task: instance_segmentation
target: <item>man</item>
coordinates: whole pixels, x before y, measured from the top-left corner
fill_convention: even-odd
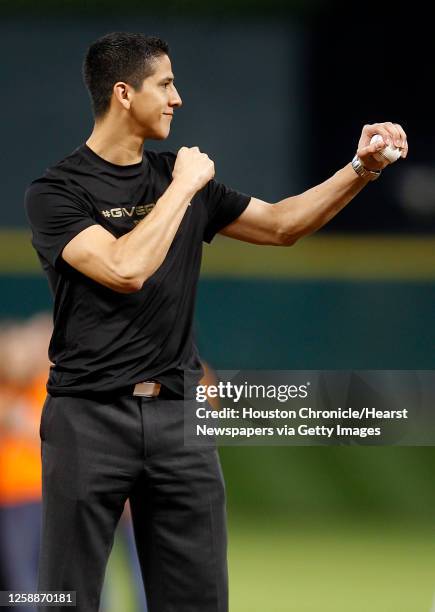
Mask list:
[[[201,259],[202,240],[211,241],[216,233],[258,244],[288,245],[323,226],[371,180],[376,179],[384,165],[372,156],[387,142],[400,147],[404,158],[407,152],[406,134],[398,124],[386,123],[364,126],[358,146],[358,157],[325,182],[304,193],[273,205],[237,192],[214,181],[214,163],[196,147],[180,149],[177,155],[143,151],[145,139],[167,139],[175,110],[181,106],[165,42],[138,34],[112,33],[91,44],[84,62],[84,75],[95,113],[95,127],[88,141],[31,185],[26,195],[26,206],[33,233],[33,241],[54,293],[54,330],[50,346],[51,369],[41,424],[43,472],[43,528],[39,590],[76,590],[78,611],[97,611],[101,587],[115,528],[127,497],[130,501],[136,539],[150,612],[222,612],[228,610],[224,489],[216,450],[189,448],[183,444],[183,383],[196,384],[202,372],[192,336],[194,300]],[[369,144],[373,134],[380,134],[385,143]]]

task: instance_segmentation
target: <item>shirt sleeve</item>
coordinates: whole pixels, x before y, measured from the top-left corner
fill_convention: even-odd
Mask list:
[[[207,185],[204,190],[208,219],[204,232],[204,241],[210,243],[216,234],[225,227],[239,217],[249,204],[251,197],[247,195],[234,190],[222,184],[212,180]]]
[[[25,193],[25,209],[32,231],[32,243],[39,255],[55,268],[63,250],[69,241],[86,228],[96,224],[95,220],[92,216],[88,207],[76,197],[57,187],[46,184],[35,184],[31,185]]]

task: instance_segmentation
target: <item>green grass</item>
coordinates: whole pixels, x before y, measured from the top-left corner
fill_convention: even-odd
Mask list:
[[[402,526],[333,525],[329,526],[284,524],[272,525],[265,516],[262,524],[232,527],[230,541],[231,611],[239,612],[430,612],[435,587],[435,546],[433,528]]]
[[[230,574],[230,612],[430,612],[435,589],[435,545],[433,525],[346,523],[277,521],[265,516],[255,521],[230,520],[229,570]],[[111,559],[107,574],[110,602],[107,612],[131,612],[135,611],[124,550],[118,541]]]

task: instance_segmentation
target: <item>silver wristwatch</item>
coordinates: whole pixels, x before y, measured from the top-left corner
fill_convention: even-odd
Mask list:
[[[365,167],[359,157],[356,154],[351,162],[353,170],[362,178],[367,178],[371,181],[376,180],[380,175],[382,171],[380,170],[370,170]]]

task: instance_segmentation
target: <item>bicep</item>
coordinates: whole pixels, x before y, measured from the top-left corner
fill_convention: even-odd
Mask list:
[[[131,292],[129,281],[118,274],[114,254],[116,239],[112,234],[99,225],[92,225],[79,233],[67,243],[62,252],[62,258],[72,267],[93,280],[113,290],[124,293]]]
[[[273,245],[280,244],[279,237],[279,210],[276,205],[265,202],[257,198],[251,198],[249,204],[239,217],[220,231],[220,233],[228,237],[256,244]]]

